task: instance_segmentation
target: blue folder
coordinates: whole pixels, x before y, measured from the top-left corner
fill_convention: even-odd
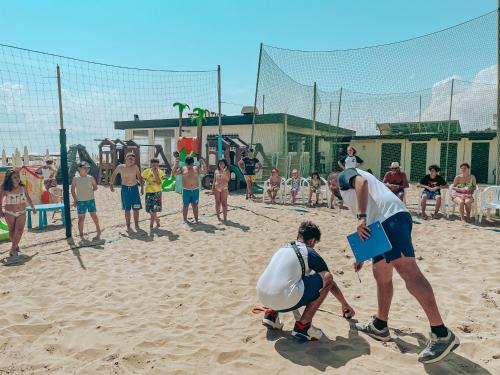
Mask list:
[[[362,240],[357,232],[355,232],[347,236],[348,241],[355,257],[357,263],[361,263],[374,257],[382,254],[391,250],[392,246],[380,222],[378,221],[368,226],[371,230],[369,239]]]

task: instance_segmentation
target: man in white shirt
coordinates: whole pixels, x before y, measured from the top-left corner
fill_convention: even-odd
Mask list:
[[[431,334],[427,346],[418,356],[419,361],[425,363],[433,363],[442,359],[459,345],[459,339],[443,324],[431,285],[422,273],[416,263],[411,235],[412,227],[412,218],[402,201],[371,174],[359,169],[351,168],[344,171],[337,177],[344,203],[358,217],[357,231],[362,240],[370,237],[370,231],[367,226],[377,221],[381,223],[392,246],[391,250],[373,259],[373,272],[377,285],[378,311],[375,317],[365,324],[356,324],[356,328],[381,341],[387,341],[391,339],[387,323],[393,293],[392,275],[394,267],[405,282],[407,289],[417,300],[425,311],[431,327]],[[355,264],[356,271],[361,270],[362,264]]]
[[[260,300],[266,308],[263,324],[272,329],[282,329],[283,325],[277,313],[294,311],[297,320],[299,314],[295,310],[303,306],[307,306],[302,315],[295,323],[292,334],[296,338],[301,341],[312,340],[319,340],[322,335],[321,331],[311,325],[312,318],[330,291],[341,304],[341,311],[345,317],[353,317],[355,312],[345,299],[341,291],[335,282],[323,258],[314,250],[314,246],[320,241],[321,233],[318,227],[313,222],[303,222],[300,226],[298,231],[297,240],[288,245],[281,248],[274,254],[270,262],[260,277],[257,284],[257,293]]]

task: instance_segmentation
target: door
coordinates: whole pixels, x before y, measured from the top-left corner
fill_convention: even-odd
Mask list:
[[[411,162],[410,175],[409,177],[411,182],[417,182],[426,175],[427,143],[411,143]]]
[[[380,175],[381,180],[385,174],[389,169],[392,162],[397,162],[401,164],[401,143],[383,143],[382,146],[381,156]]]
[[[479,142],[472,142],[471,161],[471,173],[475,176],[478,183],[488,183],[489,153],[489,143]]]
[[[441,142],[440,159],[440,167],[441,169],[440,174],[446,181],[448,183],[452,182],[457,173],[457,142],[451,142],[449,143],[445,142]]]

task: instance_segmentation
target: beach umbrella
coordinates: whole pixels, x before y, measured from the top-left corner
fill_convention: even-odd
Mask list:
[[[45,160],[49,160],[50,158],[50,153],[48,147],[46,150],[45,156]]]
[[[14,167],[20,167],[22,166],[21,159],[21,155],[20,151],[16,147],[13,157],[13,163]]]
[[[7,166],[7,157],[5,149],[3,149],[2,152],[2,166]]]

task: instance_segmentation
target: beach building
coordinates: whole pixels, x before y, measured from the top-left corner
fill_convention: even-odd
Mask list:
[[[316,168],[320,173],[325,174],[338,169],[337,161],[346,153],[347,145],[352,144],[357,148],[359,156],[365,160],[363,168],[372,170],[377,177],[382,177],[394,160],[399,162],[411,181],[415,182],[427,173],[427,167],[432,164],[441,166],[441,173],[449,182],[458,173],[459,165],[463,162],[470,162],[472,172],[480,183],[494,183],[496,171],[496,151],[498,143],[494,130],[462,132],[459,120],[435,121],[388,123],[376,123],[378,135],[357,136],[355,131],[319,122],[315,124],[315,136]],[[283,113],[256,115],[256,123],[254,133],[254,143],[267,164],[277,165],[286,172],[296,167],[304,174],[309,174],[311,167],[303,167],[311,162],[313,135],[313,124],[311,120]],[[134,140],[138,144],[162,145],[167,156],[175,150],[177,137],[179,136],[178,118],[171,119],[120,121],[115,121],[115,129],[125,131],[125,140]],[[222,130],[224,134],[237,134],[243,141],[250,143],[252,128],[252,114],[222,116]],[[208,117],[203,129],[203,145],[207,136],[218,132],[218,117]],[[196,135],[196,128],[187,117],[183,122],[183,136],[193,137]],[[142,147],[143,160],[147,161],[153,148]]]
[[[312,120],[282,113],[257,115],[254,133],[254,142],[256,150],[266,164],[277,164],[280,169],[288,167],[288,159],[284,156],[290,154],[294,155],[289,166],[295,168],[307,164],[312,152],[313,126],[315,127],[316,154],[322,173],[327,173],[331,165],[335,162],[333,140],[339,137],[351,137],[355,135],[354,131],[342,128],[338,128],[322,122],[316,122],[314,126]],[[114,126],[116,130],[125,130],[125,140],[132,140],[141,145],[150,145],[157,144],[162,145],[166,155],[171,155],[176,148],[176,142],[179,135],[179,121],[177,117],[172,119],[115,121]],[[243,114],[239,115],[222,117],[222,133],[238,135],[241,140],[250,144],[252,129],[253,114]],[[202,145],[206,145],[207,135],[218,134],[218,117],[208,117],[203,126],[203,136]],[[190,137],[196,137],[196,126],[186,117],[183,121],[183,136]],[[144,155],[140,160],[147,160],[151,151],[146,147],[141,147],[141,151]],[[215,161],[209,160],[210,164]]]
[[[346,137],[339,139],[339,154],[345,153],[348,144],[354,145],[357,149],[359,154],[365,161],[363,168],[370,168],[376,176],[381,177],[388,171],[390,163],[394,161],[399,162],[411,181],[415,182],[427,173],[427,167],[432,164],[438,164],[441,168],[441,173],[450,183],[459,170],[459,165],[464,162],[468,162],[471,166],[471,170],[479,183],[493,184],[495,180],[496,168],[496,153],[498,142],[495,131],[491,130],[462,132],[458,120],[446,121],[409,122],[397,123],[378,123],[379,135]]]

